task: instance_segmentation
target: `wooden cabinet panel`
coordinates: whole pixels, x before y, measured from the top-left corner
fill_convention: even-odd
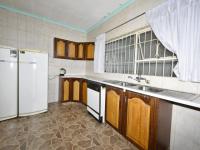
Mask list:
[[[79,43],[78,46],[78,54],[77,58],[80,59],[84,59],[85,55],[84,57],[84,44],[83,43]]]
[[[148,148],[149,138],[150,120],[150,106],[146,104],[145,103],[142,99],[138,98],[133,98],[126,100],[128,101],[127,108],[127,123],[126,132],[126,136],[131,139],[143,148],[143,149],[147,150]]]
[[[76,79],[73,83],[73,100],[75,101],[79,101],[80,97],[80,82],[77,80]]]
[[[145,150],[152,150],[156,149],[156,141],[157,113],[157,108],[158,102],[157,104],[157,99],[152,97],[128,91],[126,93],[125,105],[124,103],[125,111],[125,116],[124,114],[125,119],[125,122],[123,127],[125,132],[124,135],[131,141],[137,145],[140,149]]]
[[[86,46],[86,59],[89,60],[93,60],[94,58],[94,47],[95,49],[94,43],[88,43]]]
[[[83,81],[82,82],[82,101],[86,106],[87,104],[87,81],[85,80]]]
[[[67,57],[73,59],[77,58],[76,57],[76,43],[72,42],[68,42],[67,47]]]
[[[108,110],[106,114],[107,121],[113,125],[114,127],[118,129],[119,127],[119,109],[120,99],[120,95],[119,95],[113,90],[111,90],[107,92],[107,110]]]
[[[54,41],[54,57],[57,58],[66,58],[66,44],[65,40],[55,38]]]
[[[106,121],[116,129],[120,132],[121,128],[121,107],[122,95],[123,91],[121,89],[111,88],[107,87],[106,94]]]
[[[81,80],[79,79],[74,78],[73,80],[72,78],[72,89],[73,87],[72,92],[73,93],[72,96],[73,94],[72,99],[74,101],[80,101],[81,100],[81,96],[79,95],[81,95],[80,91],[81,85]]]
[[[70,91],[70,81],[69,80],[65,80],[64,83],[63,87],[64,85],[64,97],[63,101],[69,101],[70,99],[70,95],[69,97]]]

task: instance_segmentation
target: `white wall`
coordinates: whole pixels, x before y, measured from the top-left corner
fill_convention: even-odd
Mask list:
[[[135,2],[126,9],[112,18],[101,26],[95,30],[91,31],[87,36],[88,41],[94,41],[96,36],[107,31],[128,20],[156,6],[165,1],[166,0],[136,0]],[[153,86],[162,88],[166,88],[175,90],[200,94],[200,84],[196,83],[184,82],[179,81],[175,78],[163,77],[145,76],[146,78],[150,80],[150,85]],[[111,32],[106,34],[106,39],[108,40],[119,36],[148,26],[148,24],[146,20],[144,15],[124,25],[119,28],[114,30]],[[115,74],[109,73],[99,74],[95,74],[93,71],[93,62],[87,62],[86,65],[86,70],[87,74],[95,76],[100,76],[106,78],[114,79],[118,79],[131,82],[135,82],[135,81],[127,79],[129,75]],[[134,75],[131,76],[135,77]]]
[[[196,110],[174,105],[173,108],[172,124],[171,133],[170,150],[199,150],[200,148],[200,127],[199,129],[200,123],[200,112]]]
[[[53,78],[54,76],[59,74],[59,68],[63,67],[67,69],[67,73],[72,74],[85,74],[85,70],[86,62],[84,61],[77,61],[58,59],[53,59],[53,37],[57,37],[74,41],[86,41],[86,34],[85,34],[71,30],[52,24],[30,17],[10,12],[0,8],[0,45],[5,45],[10,47],[30,49],[34,49],[39,50],[43,52],[47,52],[49,55],[49,78]],[[56,77],[55,79],[49,80],[49,91],[48,98],[49,102],[58,101],[58,78]]]

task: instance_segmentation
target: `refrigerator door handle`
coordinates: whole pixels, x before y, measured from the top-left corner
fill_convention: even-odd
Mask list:
[[[26,64],[37,64],[37,62],[33,62],[23,61],[19,61],[19,63]]]
[[[17,51],[15,50],[10,50],[10,57],[12,57],[16,58],[17,56]]]
[[[0,62],[4,62],[11,63],[17,63],[17,61],[13,61],[5,60],[0,60]]]

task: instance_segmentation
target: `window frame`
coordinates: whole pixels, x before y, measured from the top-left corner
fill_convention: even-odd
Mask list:
[[[144,41],[143,40],[144,46],[146,42],[150,42],[152,43],[152,41],[156,40],[158,44],[160,42],[157,38],[155,39],[152,38],[152,29],[150,27],[146,27],[146,28],[141,29],[134,32],[130,32],[130,33],[119,36],[110,40],[106,41],[106,45],[109,44],[113,44],[111,43],[116,42],[122,40],[130,36],[130,37],[134,36],[134,44],[130,45],[124,47],[128,47],[129,46],[129,55],[130,53],[130,47],[133,46],[134,46],[134,58],[132,62],[131,62],[130,58],[128,63],[126,59],[125,61],[129,64],[134,64],[134,67],[133,74],[130,73],[130,71],[127,73],[123,70],[125,70],[125,64],[120,64],[124,67],[122,72],[119,72],[117,69],[117,72],[113,72],[112,67],[110,72],[110,70],[107,71],[106,68],[106,62],[105,65],[105,72],[108,73],[115,73],[126,74],[134,75],[138,74],[138,69],[139,69],[138,65],[139,63],[143,64],[143,70],[142,75],[144,75],[144,63],[149,63],[149,73],[145,76],[150,76],[169,77],[174,77],[173,74],[174,63],[179,61],[178,60],[178,59],[172,51],[172,56],[165,56],[166,52],[167,49],[164,47],[164,52],[163,57],[156,58],[148,58],[138,59],[138,55],[139,49],[138,44],[141,44],[142,42],[138,42],[138,39],[141,34],[145,33],[145,37],[146,37],[146,32],[147,32],[151,31],[151,39],[148,41],[146,41],[146,39]],[[170,62],[171,60],[171,69],[170,76],[165,76],[165,66],[166,62]],[[156,74],[158,74],[157,66],[159,62],[163,63],[163,71],[162,76]],[[155,73],[154,75],[150,75],[150,71],[151,63],[155,63]],[[145,46],[144,47],[144,53],[145,51]],[[151,55],[151,50],[150,51],[150,57]],[[105,53],[105,58],[106,56],[106,51]],[[150,49],[151,49],[151,45],[150,44]],[[117,52],[120,53],[120,50]],[[118,47],[119,49],[121,48],[119,47]],[[123,50],[125,49],[120,49]],[[157,44],[156,46],[158,46]],[[155,48],[157,49],[157,47]],[[157,52],[157,50],[155,51]],[[129,69],[129,67],[127,68]],[[125,50],[126,52],[126,49]]]

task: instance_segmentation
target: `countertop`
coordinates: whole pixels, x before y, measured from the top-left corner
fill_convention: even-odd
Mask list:
[[[162,100],[164,100],[174,102],[176,103],[185,105],[190,106],[197,108],[200,108],[200,96],[199,94],[195,94],[183,92],[175,91],[166,89],[162,89],[164,90],[160,92],[152,92],[141,90],[140,90],[134,86],[130,87],[126,87],[110,83],[104,81],[108,79],[91,76],[81,75],[67,75],[65,76],[61,76],[61,78],[82,78],[84,79],[93,81],[98,82],[103,84],[112,86],[120,88],[124,90],[124,91],[128,90],[129,91],[135,92],[146,95],[159,98]]]

